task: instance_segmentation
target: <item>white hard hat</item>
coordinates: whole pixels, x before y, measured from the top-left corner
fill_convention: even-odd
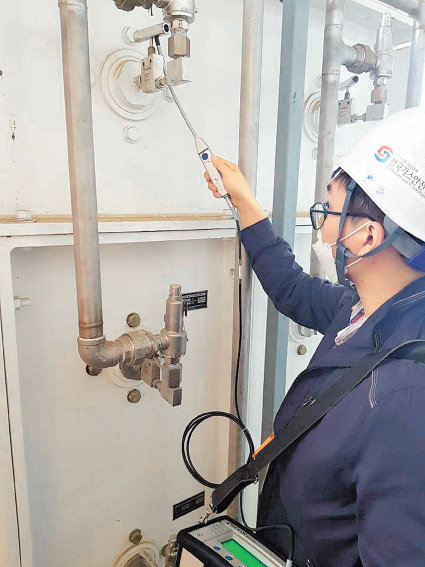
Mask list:
[[[425,111],[419,108],[410,108],[396,113],[370,129],[345,156],[335,158],[337,165],[353,178],[378,207],[397,225],[420,240],[425,242]]]

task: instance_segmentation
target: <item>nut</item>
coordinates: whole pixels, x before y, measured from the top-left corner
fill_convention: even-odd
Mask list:
[[[140,317],[138,313],[133,312],[128,315],[126,319],[127,325],[132,328],[138,327],[140,325],[141,321]]]
[[[177,57],[190,57],[190,40],[186,35],[182,34],[176,34],[169,37],[168,42],[168,53],[169,57],[173,59]]]
[[[102,371],[102,369],[97,368],[87,365],[86,366],[86,373],[91,376],[98,376]]]
[[[131,531],[129,535],[129,540],[132,544],[137,545],[142,541],[142,534],[140,529],[135,529]]]
[[[139,402],[141,398],[141,394],[139,390],[138,389],[134,389],[130,391],[127,396],[127,400],[131,403],[137,403]]]
[[[297,352],[300,355],[305,355],[307,352],[307,347],[303,344],[298,347]]]

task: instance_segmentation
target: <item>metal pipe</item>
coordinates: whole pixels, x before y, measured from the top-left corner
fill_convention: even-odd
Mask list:
[[[240,103],[239,152],[239,166],[248,181],[253,192],[256,193],[260,110],[262,55],[264,7],[264,0],[244,0],[243,11],[241,80]]]
[[[162,23],[151,26],[147,28],[140,29],[133,32],[131,39],[133,43],[141,43],[149,40],[157,36],[161,36],[169,33],[170,29],[170,25],[167,23],[162,22]]]
[[[102,368],[116,364],[124,357],[120,343],[106,341],[103,332],[103,323],[97,209],[91,94],[87,7],[87,0],[59,0],[61,26],[63,71],[67,128],[69,169],[74,239],[74,250],[79,320],[79,349],[81,357],[91,368]]]
[[[101,337],[103,332],[100,265],[98,231],[95,168],[92,113],[87,14],[87,0],[59,0],[61,24],[63,72],[68,142],[69,173],[73,219],[75,267],[76,271],[80,337],[86,339]]]
[[[388,5],[394,8],[405,12],[411,15],[413,15],[418,8],[420,0],[382,0],[384,4]]]
[[[315,201],[326,200],[326,188],[332,172],[335,141],[335,135],[337,124],[337,113],[340,77],[340,70],[343,54],[340,48],[343,42],[342,37],[345,0],[327,0],[326,7],[326,20],[324,36],[324,48],[322,72],[321,102],[320,107],[319,136],[315,191]],[[311,258],[311,271],[313,275],[320,275],[320,269],[314,253]]]
[[[414,13],[414,21],[413,26],[410,59],[407,91],[406,100],[406,108],[417,106],[421,104],[422,88],[424,78],[425,60],[425,0],[420,0],[419,6]]]
[[[341,36],[341,51],[342,49],[341,58],[341,63],[348,67],[355,64],[358,59],[358,52],[355,46],[349,46],[344,43],[342,39],[342,34]]]
[[[240,111],[239,142],[239,166],[247,180],[254,194],[256,195],[259,136],[262,56],[263,36],[264,0],[244,0],[243,7],[242,49],[241,70]],[[240,401],[241,411],[246,410],[249,376],[249,354],[251,343],[250,339],[252,315],[251,311],[252,297],[252,272],[247,255],[243,249],[242,268],[243,328],[240,373]]]
[[[256,194],[260,111],[262,56],[263,36],[264,0],[244,0],[243,5],[241,76],[240,105],[239,148],[238,164],[255,195]],[[249,379],[249,355],[251,346],[252,296],[252,272],[250,268],[249,259],[243,248],[242,253],[242,309],[243,327],[238,398],[243,419],[246,419]],[[229,458],[229,468],[232,470],[244,461],[244,442],[237,443],[233,437]],[[235,311],[233,351],[237,352],[239,328],[238,318]],[[237,286],[235,296],[235,305],[237,305]]]

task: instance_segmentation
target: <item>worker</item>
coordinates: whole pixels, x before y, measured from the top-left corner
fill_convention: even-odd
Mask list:
[[[397,346],[405,341],[425,338],[425,115],[421,109],[408,109],[395,114],[371,128],[346,156],[336,160],[338,167],[327,188],[327,202],[314,204],[310,211],[313,228],[319,233],[315,249],[328,278],[311,277],[296,263],[288,243],[278,238],[237,165],[216,157],[214,162],[238,211],[242,228],[240,237],[263,288],[278,310],[299,324],[320,332],[323,338],[306,370],[298,376],[285,398],[275,418],[274,432],[282,430],[302,406],[309,403],[322,391],[338,381],[342,374],[369,353]],[[425,567],[425,366],[413,360],[388,359],[325,415],[323,419],[270,465],[259,501],[258,526],[289,524],[295,533],[294,565],[324,567]],[[288,545],[284,532],[278,528],[262,531],[263,542],[286,558]],[[220,197],[206,174],[209,188],[215,197]]]

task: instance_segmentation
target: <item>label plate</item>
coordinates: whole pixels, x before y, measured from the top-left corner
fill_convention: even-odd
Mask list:
[[[189,293],[184,293],[183,298],[186,304],[188,311],[200,309],[207,308],[208,290],[203,290],[205,291],[201,291]]]
[[[173,521],[205,505],[205,491],[204,491],[173,505]]]

